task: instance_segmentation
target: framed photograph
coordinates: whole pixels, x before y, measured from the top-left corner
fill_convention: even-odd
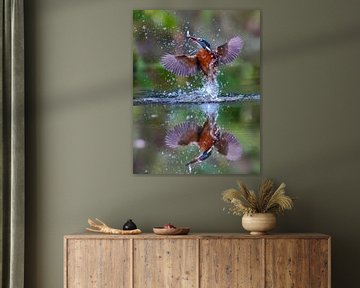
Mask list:
[[[261,154],[260,144],[261,88],[260,78],[261,72],[260,44],[261,40],[261,10],[133,10],[133,174],[179,175],[220,174],[260,174]]]

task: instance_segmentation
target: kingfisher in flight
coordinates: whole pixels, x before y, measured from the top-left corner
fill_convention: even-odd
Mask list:
[[[225,156],[228,160],[235,161],[241,157],[242,153],[242,148],[234,135],[218,128],[214,116],[210,114],[202,126],[199,125],[193,121],[189,121],[178,124],[167,132],[165,139],[165,144],[171,148],[177,148],[181,146],[192,144],[196,144],[201,152],[201,154],[189,162],[184,165],[187,166],[202,162],[211,156],[213,150],[216,148],[219,153]]]
[[[243,41],[241,37],[237,36],[232,38],[226,43],[212,50],[210,43],[204,39],[195,37],[190,35],[189,31],[187,31],[186,38],[191,40],[200,48],[194,55],[181,55],[165,54],[161,59],[161,63],[165,69],[179,76],[190,76],[194,75],[200,71],[206,76],[207,80],[213,81],[218,73],[218,66],[224,64],[228,64],[236,59],[243,47]]]

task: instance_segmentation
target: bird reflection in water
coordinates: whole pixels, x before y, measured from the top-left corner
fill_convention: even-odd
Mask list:
[[[231,161],[236,161],[242,156],[242,148],[236,137],[232,134],[219,128],[216,122],[216,118],[215,113],[207,114],[207,118],[203,125],[199,125],[193,121],[189,121],[178,124],[168,131],[166,132],[165,143],[169,148],[175,149],[179,147],[194,144],[198,146],[200,151],[200,155],[185,164],[185,166],[190,166],[204,161],[212,155],[214,149]]]

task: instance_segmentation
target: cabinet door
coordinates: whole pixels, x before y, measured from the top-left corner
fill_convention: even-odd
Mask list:
[[[130,240],[115,240],[101,239],[97,240],[93,239],[68,239],[65,252],[67,261],[66,265],[65,286],[67,288],[127,288],[131,287],[131,251]]]
[[[309,287],[309,272],[310,268],[309,255],[309,240],[305,239],[266,239],[266,288],[286,288],[290,287],[295,288],[300,288]]]
[[[197,276],[198,272],[197,265],[197,240],[191,239],[140,239],[134,241],[134,288],[172,288],[176,287],[183,288],[188,288],[197,287]]]
[[[330,264],[331,266],[330,259],[330,249],[329,245],[331,240],[325,239],[312,239],[310,242],[310,288],[325,288],[330,287]]]
[[[211,287],[214,288],[256,288],[263,287],[264,283],[263,243],[261,239],[204,239],[200,241],[200,287],[205,288]]]
[[[329,258],[328,239],[323,239],[266,239],[266,288],[298,287],[301,288],[305,287],[316,288],[323,288],[328,287],[329,283],[328,275],[329,277]]]

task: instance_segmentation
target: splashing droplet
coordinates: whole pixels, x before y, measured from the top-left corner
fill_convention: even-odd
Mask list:
[[[218,96],[220,91],[219,86],[219,84],[216,78],[212,81],[203,81],[203,87],[202,89],[204,93],[208,96],[209,96],[213,99],[216,99]]]
[[[188,170],[190,174],[192,173],[192,169],[191,165],[188,165]]]

